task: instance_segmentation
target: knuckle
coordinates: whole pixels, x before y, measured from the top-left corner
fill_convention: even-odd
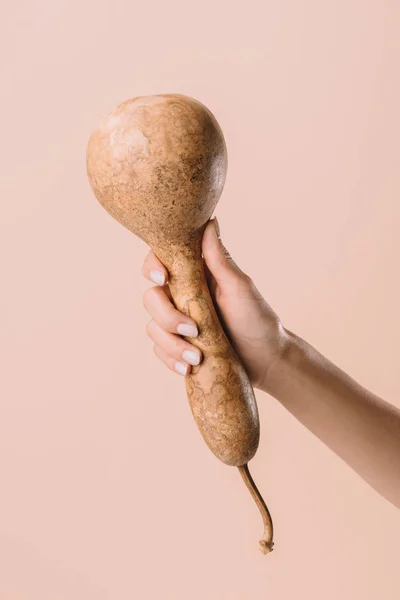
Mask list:
[[[148,310],[155,301],[159,293],[159,289],[155,286],[147,289],[143,294],[143,303],[144,307]]]
[[[148,288],[143,294],[142,299],[144,307],[147,308],[149,304],[151,288]]]
[[[174,314],[172,313],[173,314],[168,314],[165,316],[164,325],[163,323],[164,328],[170,332],[175,332],[177,327],[176,318]]]
[[[251,277],[245,273],[243,273],[240,278],[240,288],[244,291],[249,291],[249,292],[253,291],[254,287],[254,285],[253,281]]]
[[[149,267],[151,253],[148,253],[143,262],[142,267],[142,275],[147,278],[148,278],[150,268]]]
[[[244,285],[252,286],[253,282],[252,278],[246,273],[244,272],[243,271],[240,275],[240,279],[241,279]]]
[[[179,337],[175,336],[171,344],[171,351],[176,355],[180,355],[183,350],[184,344],[183,340]]]
[[[232,292],[236,295],[241,296],[239,297],[252,295],[254,288],[254,284],[252,280],[248,275],[244,273],[239,273],[235,279],[232,286]]]

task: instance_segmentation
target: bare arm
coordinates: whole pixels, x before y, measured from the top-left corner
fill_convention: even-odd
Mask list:
[[[379,493],[400,508],[400,410],[365,389],[306,342],[291,332],[287,331],[288,341],[285,349],[281,356],[270,365],[262,389],[273,396],[303,424],[339,456]]]

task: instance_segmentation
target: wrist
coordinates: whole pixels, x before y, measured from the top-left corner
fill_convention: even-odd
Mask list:
[[[280,349],[276,354],[267,369],[260,389],[272,396],[278,399],[282,390],[287,384],[301,364],[306,358],[306,354],[304,348],[304,341],[292,332],[282,327]]]

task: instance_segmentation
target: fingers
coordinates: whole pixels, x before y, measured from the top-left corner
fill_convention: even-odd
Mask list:
[[[191,318],[186,316],[181,313],[174,307],[166,293],[166,288],[156,286],[147,290],[143,296],[143,304],[147,311],[155,322],[163,329],[168,332],[178,334],[187,337],[196,337],[198,334],[198,329],[196,324]]]
[[[159,352],[160,357],[166,365],[181,374],[187,374],[189,371],[189,365],[198,365],[201,361],[201,354],[198,349],[177,335],[172,334],[164,330],[152,319],[147,326],[147,333],[158,349],[162,352],[162,357]]]
[[[254,296],[253,283],[250,277],[242,271],[232,258],[220,239],[219,228],[216,217],[208,222],[204,232],[202,243],[202,249],[207,279],[210,283],[210,290],[214,296],[217,287],[218,293],[217,304],[220,304],[223,297],[229,300],[235,297],[241,298]]]
[[[190,372],[190,366],[181,361],[177,361],[172,357],[167,354],[160,346],[154,345],[153,348],[155,354],[170,370],[185,376]]]
[[[203,235],[202,246],[203,257],[210,272],[218,283],[226,283],[228,284],[239,276],[245,277],[245,275],[233,260],[228,251],[223,244],[220,237],[219,228],[216,218],[214,218],[208,222]]]
[[[145,291],[143,298],[143,304],[152,318],[147,327],[147,333],[154,343],[154,352],[166,365],[170,369],[182,375],[187,375],[190,371],[192,365],[197,365],[201,362],[202,356],[200,350],[181,337],[189,338],[198,336],[198,329],[196,323],[189,317],[181,313],[173,306],[169,289],[166,284],[168,280],[168,273],[166,269],[151,250],[143,263],[142,274],[158,285]]]
[[[142,273],[146,278],[150,280],[154,283],[158,285],[163,285],[167,282],[168,278],[168,272],[164,266],[155,255],[153,251],[150,251],[147,256],[143,264]]]

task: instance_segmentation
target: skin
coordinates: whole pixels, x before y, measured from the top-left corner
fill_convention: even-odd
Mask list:
[[[250,277],[238,267],[220,240],[218,223],[213,219],[208,223],[203,235],[202,250],[208,284],[220,319],[231,343],[242,361],[253,386],[273,396],[304,425],[339,456],[370,485],[380,494],[400,509],[400,410],[364,388],[305,341],[284,327],[279,318],[259,292]],[[145,292],[143,302],[151,318],[146,330],[154,345],[154,352],[168,368],[183,375],[188,374],[193,365],[201,363],[201,351],[179,335],[182,325],[192,327],[192,335],[197,333],[196,323],[173,307],[168,286],[168,271],[150,250],[143,265],[143,276],[158,284]]]

